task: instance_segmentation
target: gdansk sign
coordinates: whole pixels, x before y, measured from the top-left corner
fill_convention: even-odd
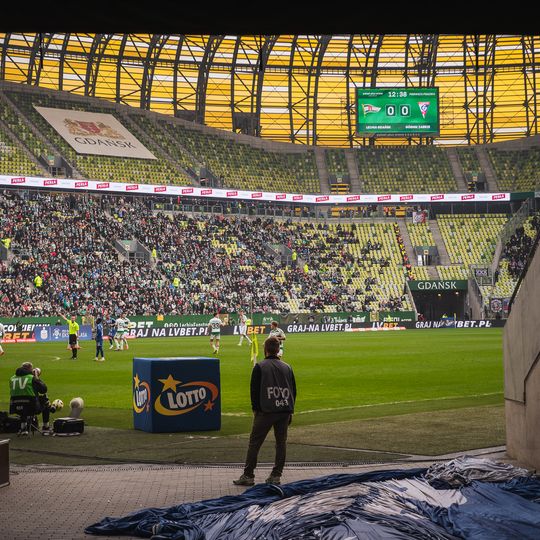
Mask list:
[[[408,282],[411,291],[452,291],[467,290],[468,284],[468,280],[433,280],[429,281],[419,280],[412,280]]]

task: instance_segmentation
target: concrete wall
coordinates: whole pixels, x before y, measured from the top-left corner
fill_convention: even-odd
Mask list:
[[[507,454],[526,466],[540,470],[540,302],[540,247],[536,253],[518,292],[504,331],[505,414],[506,418]]]

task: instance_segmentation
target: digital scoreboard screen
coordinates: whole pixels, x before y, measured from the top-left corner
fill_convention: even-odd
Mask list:
[[[367,136],[384,135],[397,136],[420,135],[439,135],[439,103],[438,88],[406,88],[357,88],[357,134]]]

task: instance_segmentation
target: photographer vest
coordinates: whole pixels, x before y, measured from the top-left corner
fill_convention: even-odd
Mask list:
[[[276,358],[267,358],[260,362],[259,365],[261,372],[260,400],[261,410],[264,412],[274,413],[281,412],[294,412],[294,402],[295,398],[294,393],[292,369],[289,365]]]

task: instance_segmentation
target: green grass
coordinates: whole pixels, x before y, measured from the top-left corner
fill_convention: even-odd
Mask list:
[[[292,446],[298,445],[298,460],[337,459],[360,459],[351,449],[428,454],[454,451],[504,444],[502,330],[442,329],[419,331],[288,335],[284,359],[294,367],[298,390],[296,412],[290,437]],[[12,440],[12,447],[20,450],[20,460],[25,451],[52,448],[59,454],[64,447],[81,456],[109,458],[151,459],[153,442],[167,439],[173,450],[158,455],[164,460],[210,461],[238,461],[245,448],[245,434],[249,432],[251,419],[249,395],[250,364],[248,346],[237,347],[237,337],[224,336],[220,353],[222,428],[219,432],[163,435],[133,432],[133,413],[131,408],[132,360],[133,356],[212,356],[207,338],[132,340],[129,351],[117,352],[106,350],[106,363],[95,363],[93,342],[84,342],[77,361],[70,360],[65,344],[4,344],[6,353],[0,360],[0,408],[6,410],[8,401],[8,379],[22,362],[28,360],[42,369],[42,378],[48,385],[50,399],[60,398],[67,404],[74,395],[85,399],[84,417],[88,428],[83,437],[55,442]],[[181,457],[173,459],[175,444],[182,448]],[[451,435],[462,425],[460,437]],[[103,436],[112,444],[103,445]],[[200,442],[193,450],[193,440]],[[398,426],[410,426],[399,431]],[[49,459],[43,453],[39,459]],[[425,437],[417,432],[424,429]]]

